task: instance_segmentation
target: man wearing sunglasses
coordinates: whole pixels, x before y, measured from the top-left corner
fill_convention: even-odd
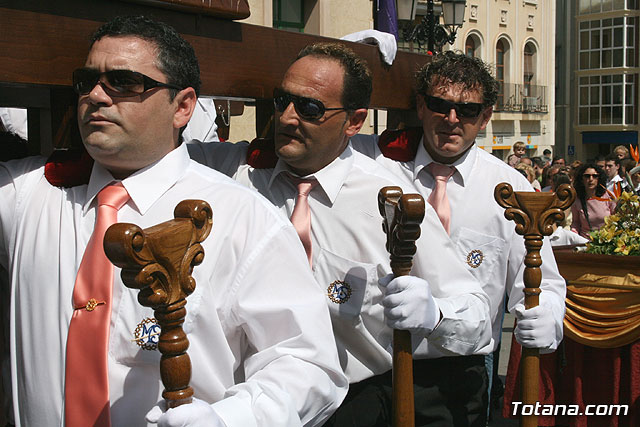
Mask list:
[[[371,76],[366,63],[342,44],[320,43],[304,48],[286,72],[280,86],[274,91],[275,121],[275,141],[256,141],[251,144],[189,144],[193,157],[232,176],[237,180],[265,195],[298,229],[316,279],[322,288],[330,311],[342,366],[350,382],[350,389],[344,403],[326,425],[331,426],[391,425],[391,347],[392,328],[411,330],[414,341],[415,379],[422,384],[448,380],[450,405],[465,407],[465,397],[457,393],[462,380],[443,363],[438,369],[423,371],[419,359],[471,353],[490,344],[487,298],[459,258],[432,208],[428,205],[422,227],[422,236],[417,242],[418,258],[411,273],[418,277],[392,279],[377,203],[378,192],[383,186],[398,185],[400,180],[363,155],[353,151],[348,141],[360,130],[366,117],[371,91]],[[416,396],[416,425],[430,425],[438,419],[447,424],[447,412],[435,416],[427,412],[435,396],[424,392]],[[306,222],[299,223],[301,206],[306,206]]]
[[[423,128],[409,131],[389,132],[380,136],[360,136],[352,140],[355,149],[374,158],[386,168],[401,176],[434,205],[469,269],[481,283],[491,300],[491,316],[493,324],[493,341],[478,354],[488,354],[498,349],[506,297],[508,310],[516,313],[518,324],[514,332],[518,342],[524,346],[553,351],[562,339],[565,290],[564,281],[559,274],[548,238],[544,240],[540,306],[529,310],[524,310],[523,279],[525,248],[522,237],[515,233],[515,223],[504,219],[504,210],[494,201],[494,189],[500,182],[509,182],[516,191],[531,191],[532,187],[522,175],[475,145],[476,135],[487,127],[498,92],[498,86],[487,65],[479,59],[450,51],[441,54],[420,70],[417,76],[417,112]],[[469,389],[477,388],[476,396],[481,396],[479,384],[467,381]],[[492,357],[487,357],[488,378],[492,377]]]
[[[83,143],[94,162],[83,181],[70,184],[65,178],[75,165],[46,163],[38,157],[0,165],[0,266],[9,272],[11,283],[11,364],[13,407],[12,422],[24,426],[147,426],[147,421],[166,426],[293,426],[322,424],[344,398],[348,384],[340,366],[324,296],[308,268],[306,257],[293,226],[262,196],[189,159],[185,144],[180,144],[180,132],[192,115],[200,85],[198,64],[193,48],[169,26],[143,17],[120,17],[101,26],[94,35],[85,65],[73,73],[73,85],[78,95],[78,122]],[[173,218],[174,207],[184,199],[203,199],[212,206],[214,219],[211,235],[202,243],[205,260],[192,271],[197,287],[187,300],[184,328],[190,343],[188,351],[192,367],[193,402],[167,410],[162,398],[157,341],[158,326],[152,310],[137,303],[138,291],[126,288],[102,249],[102,235],[109,218],[146,228]]]

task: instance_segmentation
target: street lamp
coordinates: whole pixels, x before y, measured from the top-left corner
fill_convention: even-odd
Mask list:
[[[420,47],[426,42],[428,51],[432,52],[441,51],[442,47],[445,43],[453,44],[455,40],[457,29],[463,25],[466,0],[441,0],[442,11],[444,24],[440,25],[437,21],[439,21],[439,16],[434,15],[434,0],[427,0],[427,12],[419,24],[413,28],[409,27],[405,27],[404,32],[404,37],[405,41],[416,41]],[[401,20],[413,21],[415,18],[418,0],[396,0],[398,19]]]

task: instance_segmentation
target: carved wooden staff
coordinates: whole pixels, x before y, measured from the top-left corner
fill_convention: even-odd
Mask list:
[[[415,241],[420,237],[420,225],[424,217],[425,211],[424,199],[419,194],[408,194],[404,195],[400,187],[389,186],[381,189],[378,196],[378,203],[380,212],[383,218],[383,229],[387,237],[386,247],[390,255],[390,262],[393,273],[396,277],[409,274],[412,267],[412,260],[416,250]],[[394,427],[413,427],[415,423],[414,396],[413,387],[413,366],[411,336],[409,331],[401,330],[393,330],[393,394],[392,398]]]
[[[556,192],[538,192],[526,191],[514,192],[510,184],[502,183],[496,186],[494,196],[499,205],[506,209],[505,218],[516,222],[516,233],[524,236],[526,249],[524,279],[525,308],[529,309],[539,305],[541,274],[540,266],[542,262],[540,251],[543,243],[542,238],[553,233],[553,224],[564,219],[564,210],[570,206],[575,199],[575,190],[568,184],[561,185]],[[538,401],[539,369],[539,350],[535,348],[523,348],[520,369],[522,389],[522,398],[523,404],[534,405]],[[537,415],[521,416],[521,425],[527,427],[537,427]]]
[[[189,385],[191,374],[191,363],[187,352],[189,342],[182,327],[186,314],[186,297],[194,291],[196,284],[191,274],[194,266],[199,265],[204,257],[204,250],[200,244],[208,235],[212,227],[212,210],[207,202],[199,200],[184,200],[177,205],[174,211],[174,219],[143,230],[134,224],[120,223],[114,224],[106,232],[104,242],[105,253],[112,263],[122,268],[121,276],[125,285],[132,289],[139,289],[138,300],[141,305],[153,308],[155,317],[161,329],[158,346],[161,353],[160,370],[161,378],[165,388],[162,395],[169,408],[192,402],[193,389]]]

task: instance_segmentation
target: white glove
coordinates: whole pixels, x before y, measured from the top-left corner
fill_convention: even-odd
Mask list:
[[[380,279],[379,283],[383,296],[381,304],[384,308],[384,312],[386,324],[394,329],[407,330],[413,333],[425,336],[432,332],[440,320],[440,311],[436,302],[432,296],[428,282],[420,278],[412,276],[401,276],[396,278],[391,274]]]
[[[523,304],[517,304],[515,307],[515,314],[517,319],[517,323],[514,332],[516,339],[523,347],[544,349],[548,349],[553,346],[555,339],[555,321],[552,311],[544,305],[539,305],[526,311]]]
[[[147,422],[152,423],[157,423],[159,427],[227,427],[224,422],[210,405],[199,399],[193,398],[191,404],[184,404],[175,408],[167,409],[165,400],[159,402],[147,413],[146,418]]]
[[[340,38],[343,40],[368,44],[375,44],[377,45],[385,63],[392,65],[397,52],[397,45],[395,37],[393,34],[370,29],[349,34]]]

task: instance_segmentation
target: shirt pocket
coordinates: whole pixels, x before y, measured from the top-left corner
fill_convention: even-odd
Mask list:
[[[316,279],[323,289],[335,327],[335,319],[355,325],[361,321],[361,315],[366,312],[370,312],[372,305],[379,304],[381,293],[377,285],[378,278],[375,265],[350,260],[322,248],[320,253],[315,262],[314,273]]]
[[[158,366],[161,355],[157,348],[157,344],[160,336],[160,327],[155,320],[153,309],[141,306],[137,299],[138,290],[124,289],[119,297],[119,301],[114,301],[117,306],[117,312],[112,314],[109,351],[111,355],[118,363],[128,366],[135,366],[151,364]]]
[[[501,260],[502,253],[505,251],[506,243],[501,237],[487,235],[464,227],[460,227],[456,236],[452,236],[452,240],[454,241],[463,261],[469,270],[480,283],[484,287],[492,282],[492,277]]]

